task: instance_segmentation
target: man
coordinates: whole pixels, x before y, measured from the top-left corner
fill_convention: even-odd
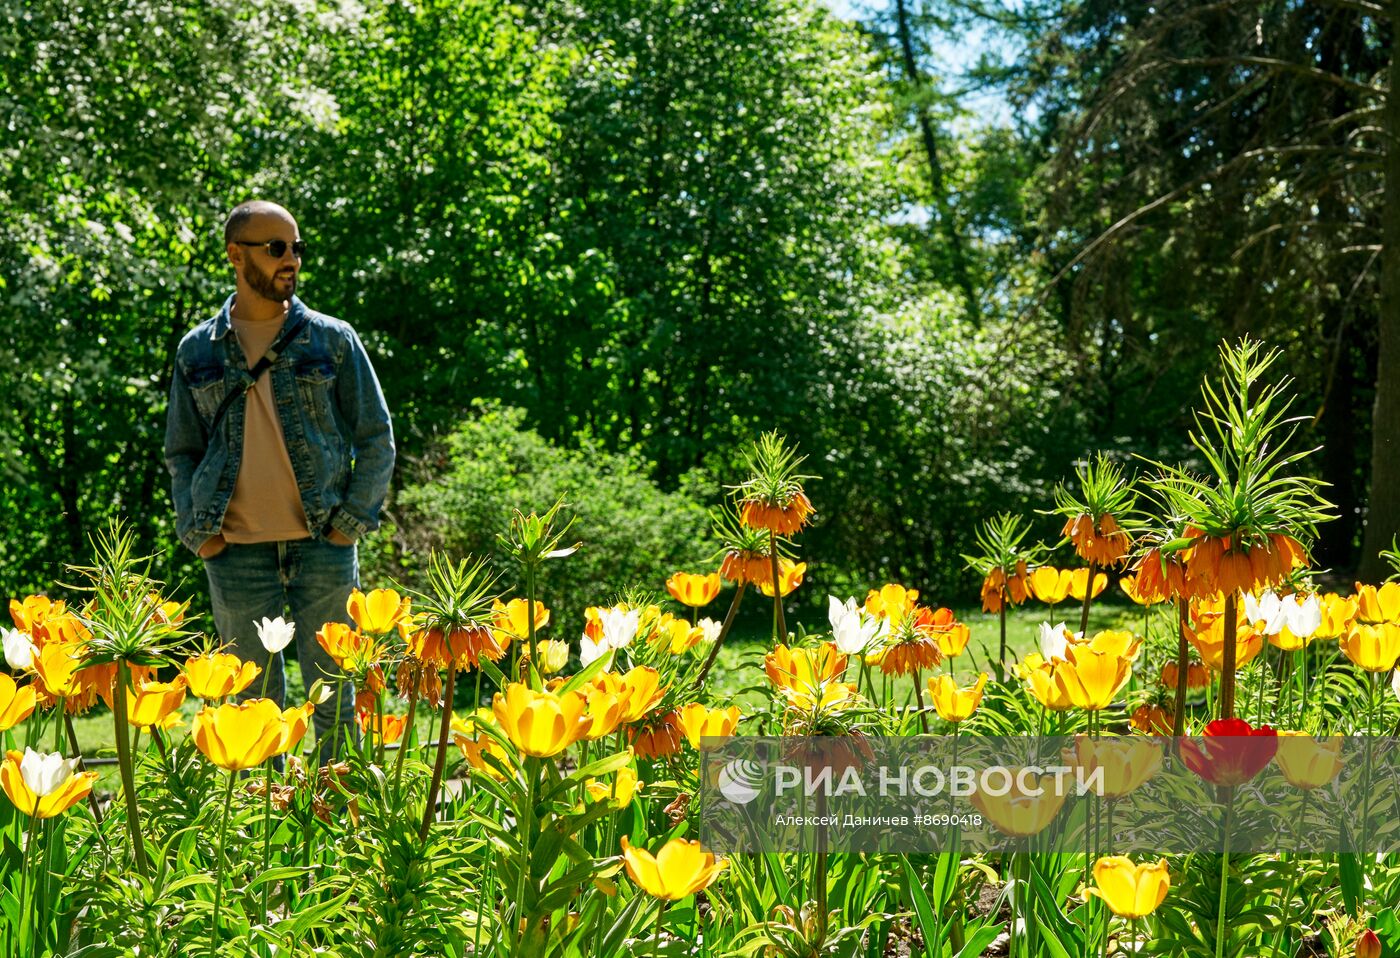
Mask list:
[[[237,656],[269,669],[269,655],[260,644],[256,623],[290,611],[305,685],[321,677],[333,691],[340,672],[314,637],[324,622],[348,622],[346,601],[358,578],[356,540],[376,528],[396,454],[384,396],[360,339],[346,323],[308,309],[294,294],[305,248],[295,220],[283,207],[252,200],[233,209],[224,228],[226,255],[235,272],[236,288],[219,313],[190,331],[179,344],[174,365],[165,444],[165,460],[172,477],[178,536],[205,562],[216,628]],[[331,759],[335,742],[353,740],[353,689],[347,686],[316,706],[314,720],[320,761]],[[284,671],[280,652],[270,664],[266,695],[284,704]],[[260,678],[244,696],[260,690]]]

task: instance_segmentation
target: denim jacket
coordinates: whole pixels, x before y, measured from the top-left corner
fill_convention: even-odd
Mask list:
[[[347,323],[308,309],[293,296],[286,321],[289,329],[304,313],[309,322],[263,375],[271,377],[281,426],[311,535],[323,539],[335,528],[353,540],[376,528],[396,456],[388,409],[366,351],[354,330]],[[246,398],[233,402],[214,435],[209,434],[215,413],[230,388],[249,380],[248,362],[231,330],[232,294],[217,315],[187,333],[178,346],[173,372],[164,450],[177,517],[177,535],[194,552],[219,531],[235,485],[243,452]]]

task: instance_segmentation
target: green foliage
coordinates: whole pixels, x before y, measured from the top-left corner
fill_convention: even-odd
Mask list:
[[[518,568],[496,535],[516,510],[526,513],[563,496],[575,521],[569,535],[583,544],[567,561],[542,564],[539,597],[548,607],[579,619],[572,627],[553,633],[566,639],[582,629],[582,608],[604,602],[627,587],[640,583],[661,584],[673,571],[708,569],[707,514],[697,492],[664,493],[650,481],[637,457],[592,450],[558,449],[525,425],[523,411],[483,404],[433,451],[411,467],[410,480],[398,495],[395,508],[397,565],[366,570],[367,577],[393,577],[412,584],[422,577],[414,558],[437,549],[452,555],[469,554],[486,558],[501,578],[499,587],[510,596],[522,588]],[[687,489],[700,487],[698,477]]]

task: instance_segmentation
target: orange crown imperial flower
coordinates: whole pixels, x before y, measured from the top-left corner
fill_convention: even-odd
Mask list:
[[[815,510],[805,492],[798,490],[784,504],[761,499],[749,499],[741,502],[740,520],[751,528],[760,529],[784,536],[791,535],[801,530]]]
[[[628,729],[630,744],[636,755],[641,758],[658,759],[666,758],[677,753],[686,739],[678,712],[669,711],[636,728]]]
[[[916,606],[915,610],[904,618],[897,626],[893,626],[880,660],[879,666],[884,674],[902,675],[933,667],[943,660],[938,638],[939,620],[934,611],[922,606]]]
[[[1112,514],[1106,513],[1096,518],[1086,512],[1068,518],[1061,533],[1071,541],[1077,554],[1085,560],[1100,565],[1110,565],[1116,563],[1127,555],[1131,545],[1131,540],[1128,534],[1122,530]]]

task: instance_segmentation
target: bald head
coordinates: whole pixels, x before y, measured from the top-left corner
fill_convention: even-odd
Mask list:
[[[285,208],[273,202],[262,200],[251,200],[238,205],[228,216],[224,230],[224,239],[226,244],[233,243],[245,238],[248,227],[256,220],[261,219],[279,220],[295,227],[295,220]]]

